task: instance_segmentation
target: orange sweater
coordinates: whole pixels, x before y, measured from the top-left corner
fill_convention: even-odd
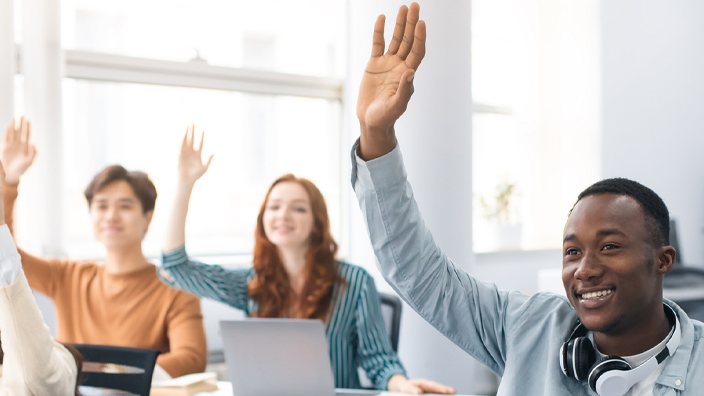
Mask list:
[[[62,259],[46,259],[35,257],[18,248],[21,257],[23,268],[31,288],[51,298],[56,308],[57,320],[57,341],[65,343],[85,343],[156,349],[162,352],[156,362],[173,377],[199,372],[205,370],[207,350],[199,298],[168,287],[158,279],[155,265],[131,273],[115,275],[107,273],[104,266],[95,261],[74,261]],[[7,225],[12,229],[14,203],[17,197],[17,187],[4,186],[4,209]]]

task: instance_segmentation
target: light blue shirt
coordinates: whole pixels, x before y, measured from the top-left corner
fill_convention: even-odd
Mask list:
[[[568,378],[561,371],[559,361],[560,346],[568,339],[577,319],[577,314],[566,298],[552,293],[537,293],[530,296],[514,291],[499,290],[496,285],[476,279],[450,260],[435,242],[420,213],[407,177],[399,147],[382,157],[366,162],[357,156],[358,141],[352,149],[352,184],[365,220],[381,273],[402,298],[427,321],[448,338],[502,378],[498,395],[594,395],[587,383]],[[663,368],[654,388],[654,395],[704,395],[704,351],[700,342],[704,324],[690,318],[672,302],[665,300],[678,314],[682,328],[681,342],[674,355],[665,360]]]

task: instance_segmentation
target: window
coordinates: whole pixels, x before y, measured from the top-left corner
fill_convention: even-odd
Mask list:
[[[344,22],[343,15],[345,2],[338,0],[299,0],[295,1],[273,0],[199,0],[152,0],[148,1],[130,0],[63,0],[62,5],[63,47],[67,49],[185,62],[191,60],[220,66],[252,68],[298,74],[321,76],[344,76],[343,62]]]
[[[28,175],[18,207],[18,233],[23,245],[46,254],[68,255],[77,258],[101,258],[104,248],[94,240],[83,190],[95,174],[108,165],[119,163],[128,169],[146,171],[156,184],[158,196],[154,219],[142,248],[148,256],[157,256],[175,188],[178,150],[187,125],[206,131],[205,155],[216,154],[210,170],[197,184],[191,200],[187,230],[188,251],[196,255],[251,255],[256,216],[267,188],[276,177],[289,172],[313,180],[325,196],[335,238],[345,250],[342,160],[342,95],[344,68],[344,1],[303,0],[295,2],[277,0],[216,2],[191,0],[136,2],[62,0],[60,10],[47,6],[48,20],[60,21],[65,77],[59,84],[61,95],[38,97],[35,90],[24,90],[27,85],[23,74],[15,79],[16,112],[23,109],[22,102],[41,100],[43,112],[58,112],[47,119],[63,119],[63,125],[50,133],[61,133],[61,156],[52,156],[54,163],[36,164],[32,175]],[[57,204],[49,212],[53,217],[41,220],[54,234],[36,236],[30,228],[38,226],[33,210]],[[62,177],[61,200],[55,200],[40,187],[46,179]],[[36,53],[46,51],[50,63],[54,48],[48,48],[35,37],[26,37],[22,44]],[[35,64],[31,65],[34,76],[39,69],[55,70],[57,66]],[[60,244],[46,249],[47,240],[59,233]],[[35,140],[44,139],[48,131],[35,133]],[[23,15],[21,22],[34,19]]]
[[[339,119],[340,105],[338,101],[284,96],[256,95],[236,92],[66,79],[64,83],[64,156],[65,181],[70,199],[65,227],[67,232],[67,253],[72,257],[94,257],[102,252],[102,246],[94,240],[89,216],[82,193],[96,171],[117,162],[128,169],[147,171],[157,187],[158,199],[152,226],[144,244],[145,253],[158,255],[176,184],[178,153],[185,126],[195,123],[197,130],[206,130],[205,155],[215,154],[211,168],[196,185],[191,201],[187,230],[187,239],[190,253],[198,255],[213,254],[250,253],[254,243],[254,228],[261,201],[270,183],[282,174],[292,173],[309,178],[321,189],[329,204],[329,210],[336,236],[340,234],[340,196],[341,176]]]
[[[598,2],[590,0],[577,2],[556,0],[538,2],[527,0],[475,0],[473,4],[472,27],[472,77],[474,106],[473,133],[474,248],[476,252],[528,249],[552,249],[561,246],[561,234],[568,211],[574,203],[579,192],[599,178],[599,67]]]

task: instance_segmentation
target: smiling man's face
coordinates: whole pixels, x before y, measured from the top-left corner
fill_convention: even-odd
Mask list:
[[[562,279],[567,295],[583,324],[592,331],[615,335],[627,333],[646,319],[654,304],[660,304],[662,289],[662,274],[658,269],[657,249],[653,244],[642,208],[636,200],[628,196],[609,193],[586,196],[577,203],[568,219],[564,230]]]

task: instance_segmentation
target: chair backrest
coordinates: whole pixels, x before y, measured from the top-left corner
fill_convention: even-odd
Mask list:
[[[676,251],[675,266],[676,267],[683,265],[681,247],[680,247],[677,234],[677,225],[676,220],[672,219],[670,221],[670,231],[669,233],[670,245],[674,247]]]
[[[99,345],[83,344],[71,344],[82,354],[84,359],[81,380],[79,389],[83,395],[96,395],[101,394],[122,395],[149,396],[153,371],[156,363],[156,359],[160,352],[156,350]]]
[[[402,305],[400,298],[396,295],[384,293],[379,293],[381,301],[382,313],[385,323],[386,330],[390,338],[393,350],[397,352],[399,336]]]
[[[675,266],[671,272],[665,275],[663,282],[663,296],[673,301],[683,309],[690,318],[704,322],[704,269],[681,266]]]

